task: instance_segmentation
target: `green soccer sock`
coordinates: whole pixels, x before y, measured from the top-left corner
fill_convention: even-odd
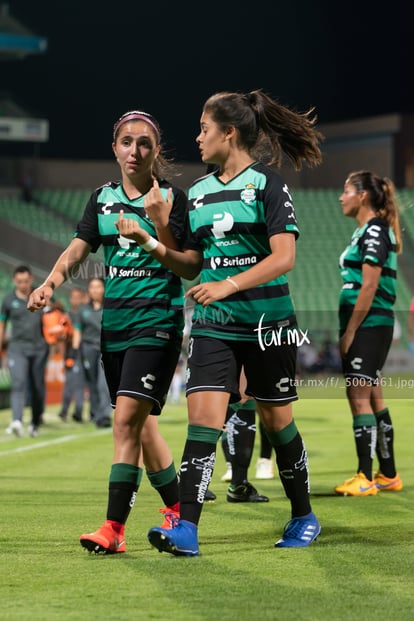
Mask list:
[[[195,524],[198,524],[203,506],[204,497],[210,483],[214,468],[216,453],[216,445],[221,431],[211,428],[195,425],[188,425],[188,430],[186,443],[184,449],[180,470],[180,515],[181,519],[189,521]]]
[[[179,501],[179,489],[177,473],[173,461],[168,467],[162,470],[155,472],[146,471],[147,476],[151,485],[159,494],[165,506],[170,507],[176,506]]]
[[[107,519],[125,524],[135,501],[138,488],[142,478],[142,469],[130,464],[122,463],[112,464],[109,480],[108,504],[107,511]]]
[[[308,461],[306,449],[294,421],[293,421],[280,431],[274,432],[267,432],[268,439],[276,451],[276,460],[281,481],[283,485],[285,492],[291,503],[292,517],[300,517],[306,515],[311,512]]]

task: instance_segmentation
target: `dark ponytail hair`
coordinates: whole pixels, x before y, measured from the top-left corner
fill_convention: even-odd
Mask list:
[[[313,115],[314,107],[303,113],[298,113],[279,103],[259,89],[245,94],[230,92],[220,92],[213,95],[204,103],[203,111],[210,114],[212,118],[222,130],[232,126],[238,130],[240,143],[253,155],[258,159],[268,164],[281,165],[285,154],[296,170],[301,170],[304,161],[310,168],[321,164],[322,158],[319,142],[323,139],[323,135],[315,128],[317,117]]]
[[[402,253],[402,242],[400,225],[399,220],[399,211],[395,193],[395,188],[393,182],[387,177],[382,178],[372,172],[364,170],[351,172],[345,182],[355,186],[358,192],[366,191],[368,193],[370,204],[378,216],[384,219],[395,234],[396,240],[396,247],[397,253]]]

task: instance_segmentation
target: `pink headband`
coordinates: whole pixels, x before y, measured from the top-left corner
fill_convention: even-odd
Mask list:
[[[115,123],[113,133],[114,140],[119,129],[123,124],[129,121],[134,120],[142,120],[150,125],[155,131],[157,138],[159,144],[160,140],[160,132],[158,127],[155,122],[150,119],[148,115],[144,112],[137,111],[133,111],[129,113],[127,113],[123,116]]]

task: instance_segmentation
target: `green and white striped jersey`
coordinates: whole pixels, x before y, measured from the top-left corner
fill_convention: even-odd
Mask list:
[[[184,247],[195,249],[204,254],[200,282],[220,281],[249,269],[271,254],[269,239],[273,235],[290,232],[297,237],[299,233],[291,196],[288,188],[279,175],[267,166],[255,162],[226,184],[219,180],[215,172],[195,181],[188,190],[190,232]],[[256,341],[259,324],[274,329],[295,325],[295,316],[286,276],[282,275],[258,287],[236,293],[206,307],[196,303],[193,316],[192,336],[202,335],[232,340]]]
[[[156,237],[155,227],[144,211],[144,196],[131,200],[126,196],[121,183],[109,182],[93,192],[74,235],[90,244],[94,253],[103,244],[105,267],[105,293],[102,320],[101,346],[103,351],[121,351],[135,345],[153,345],[162,347],[169,342],[176,342],[178,347],[181,343],[184,320],[183,313],[183,290],[181,279],[171,272],[133,241],[121,236],[115,226],[120,210],[124,210],[124,217],[136,219],[139,223],[151,236]],[[173,188],[173,205],[170,217],[170,227],[178,242],[182,243],[185,229],[186,197],[183,191],[164,181],[160,181],[160,190],[166,199],[169,186]]]
[[[345,330],[360,290],[362,283],[362,267],[365,262],[382,267],[379,284],[370,309],[360,327],[393,326],[394,322],[393,306],[396,298],[397,266],[396,241],[394,233],[383,218],[374,217],[362,227],[355,230],[350,243],[341,255],[339,263],[341,276],[344,282],[340,295],[339,304],[339,313],[340,331]]]

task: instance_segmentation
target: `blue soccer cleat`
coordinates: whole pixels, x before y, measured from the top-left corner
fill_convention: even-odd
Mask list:
[[[166,529],[159,527],[154,527],[149,530],[148,535],[148,539],[151,544],[161,552],[167,552],[177,556],[199,556],[198,535],[198,530],[197,525],[185,520],[180,520],[177,526],[171,529]]]
[[[304,547],[309,545],[317,539],[321,531],[321,527],[314,513],[312,512],[307,515],[302,517],[295,517],[290,520],[285,527],[282,537],[274,545],[279,548],[296,547]]]

